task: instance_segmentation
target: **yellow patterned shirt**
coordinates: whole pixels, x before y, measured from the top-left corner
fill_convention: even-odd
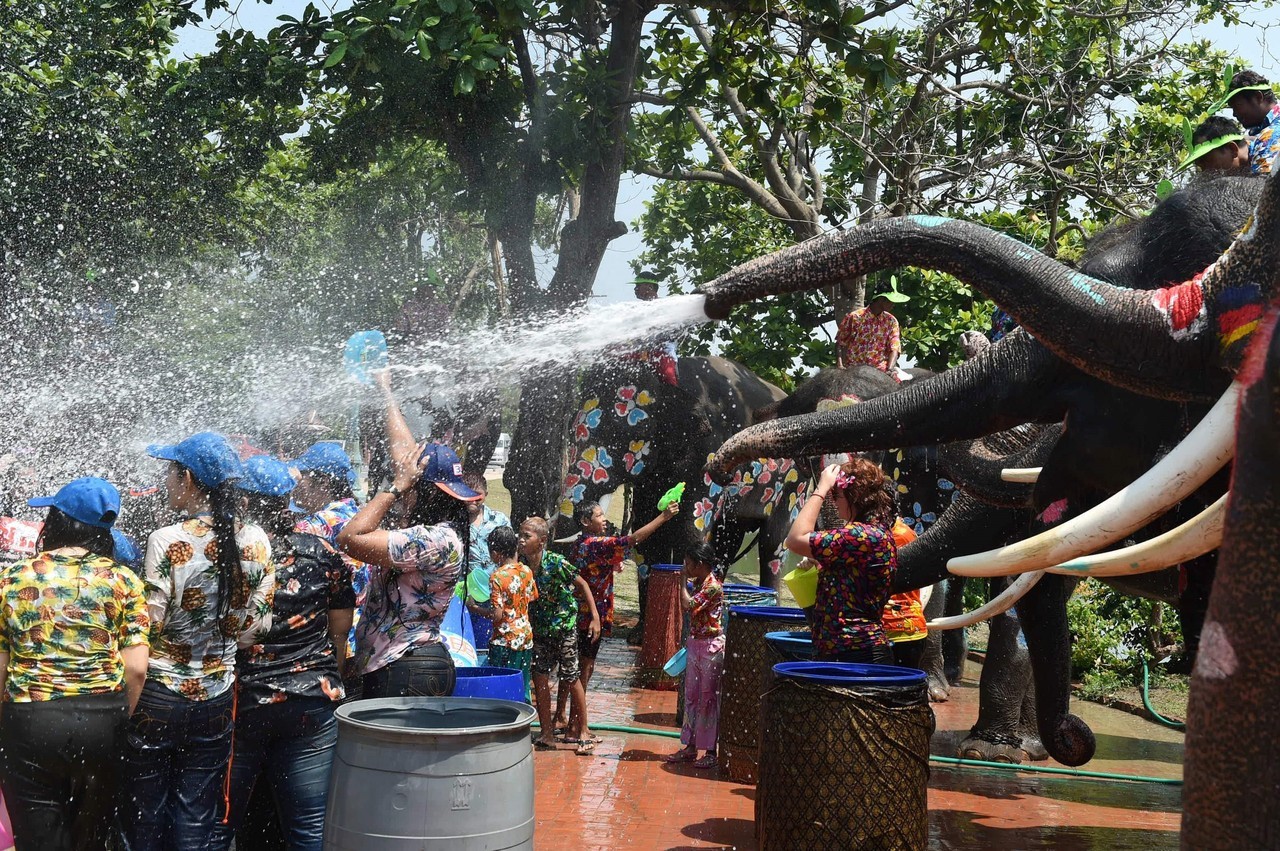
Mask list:
[[[0,651],[10,655],[4,700],[11,702],[46,701],[68,696],[108,693],[122,689],[124,669],[121,648],[148,643],[149,620],[142,583],[133,572],[100,555],[69,556],[45,552],[0,571],[0,605],[4,606],[0,626]]]
[[[192,700],[208,700],[227,692],[233,683],[236,648],[252,646],[270,629],[276,574],[268,538],[260,526],[241,524],[235,536],[240,551],[241,579],[231,590],[231,609],[223,624],[218,622],[217,540],[208,518],[201,516],[158,530],[149,537],[144,564],[144,578],[151,621],[151,657],[147,677]]]

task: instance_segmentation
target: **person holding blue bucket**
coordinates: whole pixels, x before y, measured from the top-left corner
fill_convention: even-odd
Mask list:
[[[894,659],[881,622],[897,563],[897,550],[891,531],[894,515],[892,501],[884,486],[886,475],[875,463],[863,458],[855,458],[845,463],[826,467],[789,531],[785,546],[800,556],[812,558],[820,565],[812,628],[815,660],[894,665]],[[833,529],[814,531],[824,502],[830,499],[844,525]]]
[[[686,747],[665,758],[668,763],[693,762],[694,768],[711,769],[717,766],[717,745],[721,682],[724,666],[725,639],[722,617],[724,598],[723,589],[715,570],[717,559],[714,546],[704,541],[686,553],[680,590],[682,606],[690,614],[690,633],[686,641],[685,690],[685,711],[681,739]],[[691,582],[697,590],[691,595],[688,586]],[[699,749],[706,751],[702,758],[696,757]]]

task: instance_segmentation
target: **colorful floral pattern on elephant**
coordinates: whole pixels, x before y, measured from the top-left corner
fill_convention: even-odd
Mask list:
[[[336,702],[346,697],[329,634],[328,621],[319,614],[328,610],[348,610],[354,608],[355,600],[350,567],[328,543],[317,536],[294,533],[287,541],[274,547],[277,587],[272,609],[273,616],[271,628],[249,648],[238,651],[236,672],[240,700],[258,704],[278,703],[295,696],[323,697]]]
[[[1216,306],[1219,341],[1221,351],[1225,354],[1231,347],[1248,339],[1258,327],[1264,312],[1262,299],[1259,288],[1255,283],[1243,286],[1230,287],[1218,294]]]
[[[609,470],[613,465],[613,461],[607,450],[602,446],[600,447],[588,447],[582,450],[576,466],[579,473],[583,479],[597,484],[609,481],[610,477]]]
[[[821,565],[814,614],[814,648],[816,657],[829,658],[843,651],[854,651],[885,643],[885,635],[881,620],[897,564],[895,543],[888,530],[872,524],[850,523],[844,527],[816,532],[808,537],[813,558]]]
[[[618,388],[617,395],[619,401],[614,404],[614,412],[620,417],[624,417],[629,426],[634,426],[649,416],[645,408],[654,401],[654,397],[646,390],[638,390],[633,384]]]
[[[240,551],[241,576],[232,590],[231,613],[221,622],[218,617],[218,572],[215,565],[219,547],[209,519],[202,515],[153,532],[148,540],[142,575],[146,588],[151,627],[148,678],[192,700],[207,700],[225,693],[232,685],[237,644],[249,646],[270,628],[275,586],[275,570],[268,538],[261,528],[246,523],[235,533]]]
[[[1189,281],[1173,286],[1155,290],[1151,293],[1151,305],[1164,316],[1172,337],[1176,340],[1187,339],[1197,335],[1202,329],[1206,318],[1206,311],[1201,272]]]
[[[643,459],[650,451],[650,442],[641,440],[632,440],[628,446],[628,452],[624,454],[624,463],[626,471],[630,474],[635,475],[641,474],[645,468],[646,464]]]
[[[626,553],[635,543],[630,536],[584,536],[575,547],[573,558],[578,574],[586,581],[592,592],[599,616],[602,634],[608,636],[612,634],[614,603],[614,574],[621,566]],[[584,600],[579,603],[578,628],[584,629],[590,624],[590,613]]]
[[[602,416],[602,410],[599,406],[599,400],[595,398],[586,400],[575,418],[573,426],[574,439],[580,441],[589,439],[593,431],[599,426]]]
[[[710,498],[704,497],[696,502],[693,507],[694,521],[694,527],[700,531],[704,531],[714,523],[715,515],[715,505]]]
[[[57,697],[115,692],[121,688],[125,671],[119,649],[148,643],[149,618],[142,583],[131,571],[102,556],[89,555],[81,557],[42,553],[34,558],[21,561],[0,573],[0,604],[4,615],[0,623],[0,650],[10,658],[4,698],[8,702],[46,701]]]

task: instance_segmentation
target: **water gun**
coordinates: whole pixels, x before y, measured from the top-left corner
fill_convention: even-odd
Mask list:
[[[686,482],[679,482],[665,493],[658,501],[658,511],[665,511],[672,505],[679,502],[682,498]]]

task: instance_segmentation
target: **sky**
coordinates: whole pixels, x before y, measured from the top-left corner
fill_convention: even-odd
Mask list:
[[[616,219],[628,225],[628,233],[610,243],[594,286],[595,295],[603,304],[633,299],[631,283],[634,277],[629,262],[637,258],[643,250],[643,236],[635,222],[644,211],[644,203],[652,196],[655,180],[644,176],[625,175],[620,186]],[[1280,16],[1273,11],[1266,11],[1269,20],[1253,20],[1240,26],[1228,27],[1216,22],[1199,26],[1188,32],[1187,39],[1208,38],[1236,54],[1241,66],[1255,69],[1274,82],[1280,79]],[[303,0],[281,0],[269,5],[251,0],[240,0],[234,13],[218,12],[200,25],[183,27],[174,53],[189,57],[213,50],[217,32],[224,29],[244,28],[262,34],[269,32],[281,14],[299,14],[306,4]],[[348,0],[316,0],[318,6],[331,9],[349,6]]]

